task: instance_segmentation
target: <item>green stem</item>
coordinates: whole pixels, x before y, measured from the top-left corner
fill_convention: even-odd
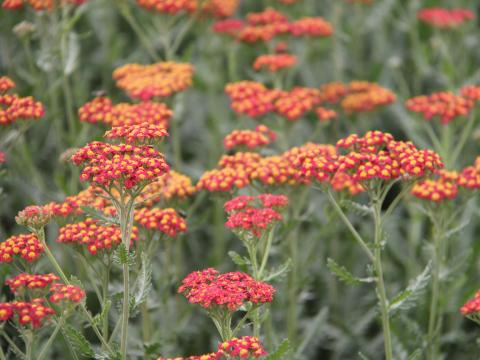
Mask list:
[[[382,244],[382,226],[381,209],[382,203],[374,198],[373,211],[375,229],[374,238],[375,247],[374,256],[375,256],[374,263],[375,269],[377,276],[377,294],[379,299],[381,311],[382,323],[384,338],[385,356],[386,360],[393,360],[393,352],[390,327],[390,323],[388,309],[388,300],[387,298],[384,280],[383,269],[381,254],[383,245]]]
[[[109,257],[108,262],[108,263],[105,269],[102,286],[103,296],[102,303],[104,307],[105,305],[109,294],[108,290],[110,277],[111,259]],[[109,318],[107,313],[104,317],[102,327],[102,333],[104,338],[108,339],[109,325]]]
[[[2,346],[0,346],[0,360],[6,360],[6,357],[3,350]]]
[[[273,239],[274,231],[273,227],[269,233],[267,237],[267,240],[260,268],[258,272],[258,279],[262,281],[263,270],[264,272],[267,263]]]
[[[454,150],[450,159],[450,164],[446,164],[451,166],[451,165],[455,164],[462,151],[465,146],[467,141],[472,135],[472,130],[474,125],[476,121],[475,111],[472,111],[472,112],[468,120],[468,122],[460,136],[460,138]]]
[[[27,329],[27,333],[25,336],[25,341],[26,351],[25,360],[33,360],[32,356],[33,352],[33,334],[28,330]]]
[[[5,331],[2,331],[2,334],[5,339],[12,349],[16,354],[18,356],[22,359],[25,359],[25,353],[22,352],[11,338],[7,335]]]
[[[63,325],[64,321],[64,317],[61,317],[57,322],[56,326],[53,332],[47,341],[44,345],[37,359],[38,360],[43,360],[43,359],[47,354],[47,353],[51,348],[51,346],[58,333]]]

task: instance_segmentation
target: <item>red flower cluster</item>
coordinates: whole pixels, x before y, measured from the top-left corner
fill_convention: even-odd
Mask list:
[[[108,139],[119,139],[124,140],[127,144],[136,143],[142,144],[149,143],[153,143],[158,141],[162,138],[168,136],[168,132],[163,126],[145,123],[143,123],[136,125],[126,125],[114,127],[110,130],[105,133],[104,137]]]
[[[44,227],[50,220],[53,215],[52,211],[47,207],[32,205],[33,206],[28,206],[23,210],[18,213],[15,219],[18,224],[25,226],[29,228],[35,229]]]
[[[52,273],[46,274],[33,274],[23,273],[11,278],[6,280],[5,284],[10,287],[11,291],[15,293],[21,292],[26,289],[44,289],[48,287],[55,281],[61,280],[59,277]]]
[[[461,88],[460,92],[461,96],[465,98],[476,102],[480,101],[480,86],[469,85]]]
[[[172,208],[163,209],[155,208],[150,209],[146,208],[142,208],[134,212],[136,213],[134,219],[142,226],[150,230],[157,230],[165,234],[170,237],[176,237],[180,233],[187,231],[187,225],[185,219],[182,217]]]
[[[292,168],[296,169],[295,176],[298,182],[308,184],[312,182],[312,181],[323,182],[330,180],[331,175],[336,167],[330,162],[337,157],[336,149],[330,145],[325,145],[308,143],[301,147],[292,149],[288,158]]]
[[[162,103],[148,101],[137,104],[120,103],[114,106],[110,99],[106,97],[96,97],[91,101],[83,105],[78,111],[80,120],[84,122],[95,123],[101,122],[112,127],[143,124],[145,123],[162,126],[167,130],[169,121],[173,114],[172,110]]]
[[[37,260],[44,251],[44,249],[42,245],[34,234],[28,233],[30,234],[24,234],[16,235],[12,236],[5,241],[0,244],[0,263],[5,262],[12,262],[16,256],[20,257],[25,260],[29,262]]]
[[[469,166],[462,170],[458,178],[458,185],[465,188],[469,189],[474,190],[480,189],[480,157],[477,157],[475,161],[473,166]]]
[[[174,15],[183,12],[192,13],[200,9],[202,11],[208,14],[210,14],[216,17],[225,17],[232,16],[235,12],[239,5],[240,1],[238,0],[177,0],[137,0],[137,4],[145,8],[150,11],[155,11]]]
[[[474,298],[469,300],[462,306],[460,310],[462,314],[466,316],[473,315],[477,315],[480,311],[480,291],[477,291]]]
[[[254,118],[268,113],[273,110],[273,100],[278,96],[278,92],[267,89],[263,84],[252,81],[242,81],[225,85],[225,91],[231,100],[231,106],[234,111]]]
[[[30,302],[16,301],[8,303],[0,303],[0,321],[6,321],[13,318],[20,326],[30,326],[34,329],[40,328],[49,317],[55,314],[54,309],[44,305],[43,299],[34,299]]]
[[[245,303],[260,304],[272,302],[275,289],[269,284],[255,280],[248,274],[240,272],[232,272],[220,274],[213,267],[205,270],[193,272],[183,279],[182,284],[177,291],[184,294],[190,303],[195,304],[199,304],[206,309],[217,306],[227,309],[230,311],[235,311]]]
[[[86,294],[84,290],[78,286],[61,284],[57,283],[52,285],[50,289],[52,294],[49,298],[49,301],[55,303],[65,303],[63,302],[79,303],[85,298]]]
[[[36,11],[53,10],[56,4],[56,0],[4,0],[2,6],[2,7],[6,9],[13,10],[18,9],[28,4]],[[61,5],[72,4],[77,6],[82,4],[88,0],[61,0],[60,3]]]
[[[104,192],[99,187],[89,186],[88,188],[74,195],[68,197],[61,203],[52,202],[44,206],[45,210],[52,212],[54,216],[63,217],[67,217],[71,215],[80,215],[84,211],[80,210],[82,206],[89,206],[101,210],[111,205],[103,196],[99,196]]]
[[[253,130],[235,130],[229,134],[225,137],[223,142],[226,150],[231,150],[237,147],[245,147],[249,149],[266,146],[276,139],[276,133],[271,130],[265,125],[259,125]]]
[[[296,65],[297,61],[297,57],[295,55],[287,54],[277,54],[261,55],[256,58],[252,68],[257,71],[264,69],[268,70],[270,72],[276,72],[283,69],[290,68]]]
[[[194,72],[192,65],[184,63],[166,62],[161,62],[151,65],[128,64],[116,69],[112,75],[118,87],[124,90],[132,98],[146,101],[156,97],[169,97],[175,93],[183,91],[191,86]]]
[[[255,337],[249,336],[245,336],[241,338],[233,338],[220,344],[219,347],[219,352],[223,354],[227,355],[228,358],[233,357],[237,357],[242,359],[247,358],[257,358],[262,357],[267,355],[267,353],[263,347],[259,339]]]
[[[141,184],[151,181],[169,172],[169,167],[161,153],[149,146],[137,146],[126,144],[113,145],[97,141],[88,144],[76,152],[71,159],[76,166],[84,165],[82,172],[80,177],[82,181],[89,181],[92,183],[109,188],[113,185],[119,183],[129,189]]]
[[[205,172],[197,183],[196,188],[198,190],[206,190],[210,192],[222,192],[231,191],[235,187],[240,189],[248,185],[250,181],[249,176],[246,172],[239,167],[237,169],[226,167],[227,168],[216,169]]]
[[[471,11],[467,9],[457,8],[459,9],[449,9],[437,7],[428,8],[422,9],[417,12],[417,18],[421,21],[435,27],[442,28],[451,28],[459,26],[468,21],[475,19],[475,14]]]
[[[458,191],[458,187],[456,183],[448,181],[442,178],[437,179],[428,179],[418,182],[413,186],[412,191],[412,195],[418,198],[438,203],[442,202],[445,200],[452,200],[457,197]]]
[[[430,121],[432,118],[439,117],[441,124],[447,124],[456,118],[467,116],[474,106],[474,101],[468,98],[458,96],[450,92],[437,92],[428,96],[424,95],[419,96],[408,99],[405,104],[410,111],[421,113],[425,120]]]
[[[86,220],[78,223],[68,224],[60,228],[57,242],[64,243],[69,243],[87,246],[87,250],[93,255],[95,255],[102,250],[110,250],[121,243],[121,232],[119,227],[112,225],[104,226],[98,224],[94,219],[87,218]],[[132,242],[137,238],[138,229],[134,226],[132,236]]]
[[[218,353],[213,353],[201,355],[197,355],[185,357],[181,357],[169,358],[160,357],[156,360],[220,360],[222,355],[217,352]]]
[[[354,196],[360,193],[365,191],[365,188],[357,181],[355,181],[351,175],[346,173],[341,172],[333,175],[330,181],[333,190],[337,192],[345,191],[346,189],[350,195]]]
[[[17,121],[29,119],[38,119],[44,116],[45,111],[43,105],[39,102],[33,99],[33,97],[21,97],[16,94],[6,94],[7,91],[15,87],[15,83],[8,77],[0,77],[0,125],[8,125]]]
[[[338,116],[337,112],[331,109],[326,108],[322,107],[318,107],[316,110],[317,117],[320,122],[326,122],[337,118]]]
[[[291,121],[297,120],[311,110],[320,103],[320,93],[318,89],[303,87],[296,87],[289,91],[285,91],[281,92],[274,104],[274,109],[276,113]]]
[[[229,216],[225,226],[240,233],[246,232],[253,235],[254,237],[261,238],[265,231],[272,227],[276,223],[284,219],[279,212],[288,205],[288,199],[285,195],[262,194],[257,197],[247,196],[239,196],[225,203],[224,207]]]
[[[158,179],[148,184],[137,198],[137,202],[142,204],[143,206],[150,207],[161,201],[168,201],[174,199],[184,200],[194,194],[196,190],[192,184],[192,180],[187,176],[171,170],[170,172],[162,176]]]

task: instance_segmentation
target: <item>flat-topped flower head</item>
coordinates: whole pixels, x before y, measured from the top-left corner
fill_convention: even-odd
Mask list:
[[[14,313],[13,311],[13,307],[11,303],[7,303],[3,302],[2,304],[0,301],[0,322],[5,322],[9,320],[13,317]]]
[[[27,290],[37,290],[44,289],[48,291],[51,284],[56,281],[61,279],[53,273],[45,274],[33,274],[23,273],[11,278],[6,280],[5,284],[10,287],[10,290],[14,293],[22,293]]]
[[[364,82],[360,81],[361,82],[352,82],[349,84],[348,93],[340,103],[343,110],[348,114],[355,113],[370,112],[376,110],[380,107],[394,103],[396,100],[396,95],[391,91],[375,83]]]
[[[462,97],[473,101],[476,102],[480,101],[480,86],[476,85],[467,85],[469,86],[465,86],[460,89],[460,93]]]
[[[42,245],[38,239],[34,234],[28,233],[30,234],[25,234],[15,235],[0,243],[0,263],[4,262],[9,263],[17,259],[22,259],[30,263],[36,261],[41,255],[45,251]]]
[[[338,113],[334,110],[323,107],[319,107],[315,110],[318,120],[323,123],[332,120],[336,119],[338,117]]]
[[[294,148],[289,151],[287,159],[290,165],[295,171],[295,178],[301,183],[308,184],[314,181],[322,183],[329,180],[332,172],[335,168],[331,162],[331,158],[336,158],[337,152],[334,146],[321,144],[308,143],[302,146]]]
[[[255,358],[255,359],[266,356],[268,354],[263,347],[262,344],[258,338],[250,336],[244,336],[240,338],[233,338],[227,341],[221,343],[218,348],[218,352],[225,355],[229,358],[231,357],[244,359],[245,358]]]
[[[333,33],[333,28],[331,24],[323,18],[319,17],[305,17],[298,20],[294,21],[290,23],[289,32],[292,35],[296,37],[302,36],[315,37],[330,37]]]
[[[160,231],[161,232],[169,237],[176,237],[179,233],[183,233],[187,231],[187,225],[185,219],[181,216],[172,208],[161,209],[157,208],[142,208],[135,211],[134,220],[143,227],[150,230]]]
[[[335,173],[330,180],[330,184],[333,190],[337,192],[347,191],[351,196],[354,196],[365,191],[365,189],[360,182],[354,180],[351,175],[343,172]]]
[[[318,89],[305,87],[295,87],[291,90],[281,92],[274,103],[274,108],[275,112],[290,121],[294,121],[305,115],[308,112],[313,110],[316,105],[320,104],[321,100],[319,96],[320,92]]]
[[[192,85],[192,80],[194,72],[193,66],[187,63],[165,62],[161,62],[150,65],[128,64],[116,69],[112,75],[118,87],[126,91],[131,98],[146,101],[153,98],[164,97],[169,97],[176,93],[181,92],[185,90]]]
[[[55,310],[49,307],[44,305],[43,299],[38,298],[31,301],[32,302],[15,301],[10,303],[13,311],[13,315],[11,318],[14,322],[20,326],[25,327],[32,329],[36,329],[40,328],[46,324],[46,323],[52,315],[55,315]]]
[[[467,189],[474,190],[480,189],[480,157],[477,157],[473,165],[465,168],[459,174],[457,182],[459,186]]]
[[[474,19],[475,19],[475,14],[471,10],[462,8],[450,9],[443,8],[439,7],[433,7],[431,8],[426,8],[422,9],[417,12],[417,18],[421,21],[435,27],[440,28],[454,28]]]
[[[198,304],[207,310],[213,307],[218,307],[233,312],[237,310],[243,305],[247,303],[258,305],[272,302],[275,290],[271,285],[254,279],[248,274],[240,272],[232,272],[220,274],[213,267],[205,270],[193,272],[183,279],[182,283],[177,292],[184,294],[189,302],[193,304]]]
[[[196,192],[196,188],[193,186],[192,181],[188,176],[174,171],[169,172],[158,179],[150,183],[145,187],[137,198],[137,203],[141,203],[144,207],[150,207],[159,202],[165,202],[177,200],[181,201],[185,200],[191,196]]]
[[[458,96],[450,92],[443,92],[432,93],[431,95],[423,95],[411,98],[406,101],[405,106],[412,112],[420,113],[427,122],[435,118],[439,119],[441,124],[445,125],[458,118],[467,116],[473,108],[475,101],[468,97]]]
[[[227,19],[218,21],[213,24],[212,29],[215,33],[227,35],[235,38],[246,25],[246,24],[243,20],[230,18],[232,19]]]
[[[185,357],[180,357],[168,358],[160,357],[156,360],[220,360],[222,356],[222,355],[217,352],[215,353],[206,354],[200,355],[196,355]]]
[[[196,190],[206,190],[210,192],[229,192],[236,188],[239,189],[246,187],[250,182],[250,178],[248,173],[240,168],[234,168],[226,167],[228,168],[215,169],[205,172],[199,180],[196,186]]]
[[[114,105],[110,99],[106,97],[97,97],[84,105],[78,110],[80,121],[92,123],[103,123],[111,127],[131,125],[148,124],[161,126],[167,129],[170,120],[174,112],[166,105],[162,103],[149,101],[145,101],[137,104],[121,103]]]
[[[240,3],[240,0],[137,0],[138,5],[148,10],[171,15],[176,15],[182,13],[186,13],[190,14],[200,10],[204,14],[211,15],[215,17],[228,17],[233,15],[237,9]]]
[[[460,309],[460,311],[463,315],[473,319],[478,319],[478,318],[480,314],[480,290],[478,291],[477,291],[474,297],[466,302]]]
[[[105,133],[104,137],[108,139],[123,140],[125,143],[130,144],[136,143],[137,144],[153,144],[158,142],[169,135],[167,131],[162,125],[157,125],[145,123],[141,124],[133,125],[127,125],[114,127],[110,130]]]
[[[113,249],[121,243],[121,232],[119,227],[114,225],[101,225],[96,221],[88,217],[86,220],[76,223],[65,225],[59,229],[59,234],[57,238],[57,242],[82,246],[86,246],[90,254],[95,255],[100,251],[108,251]],[[132,241],[136,240],[138,235],[138,229],[134,226],[132,233]]]
[[[83,166],[80,179],[105,188],[110,188],[114,185],[128,189],[138,186],[143,186],[152,181],[169,172],[170,169],[163,155],[153,148],[149,146],[137,146],[126,144],[114,145],[96,141],[88,144],[76,152],[71,159],[74,164],[78,166]]]
[[[57,4],[60,4],[61,6],[68,5],[76,5],[78,6],[86,2],[88,0],[62,0],[58,1],[54,0],[3,0],[2,7],[9,10],[15,10],[27,5],[31,7],[36,11],[43,11],[47,10],[50,11],[54,9]]]
[[[89,187],[75,195],[69,196],[62,202],[52,202],[43,206],[56,217],[60,217],[77,216],[83,214],[81,207],[85,206],[92,207],[101,211],[112,204],[105,197],[106,193],[98,187],[90,186]]]
[[[276,133],[264,125],[259,125],[253,130],[235,130],[230,133],[225,137],[223,142],[226,150],[231,150],[235,148],[246,148],[250,150],[268,145],[276,139]]]
[[[271,7],[268,7],[262,11],[256,12],[248,13],[246,18],[248,25],[267,25],[271,24],[288,22],[287,16],[281,12]]]
[[[420,181],[415,183],[411,191],[412,195],[420,199],[430,201],[436,203],[440,203],[446,200],[451,200],[455,199],[458,193],[458,185],[454,182],[450,182],[440,178],[441,179],[428,179]]]
[[[8,77],[0,77],[0,126],[5,126],[18,121],[31,119],[32,120],[37,120],[44,116],[45,111],[43,105],[30,96],[26,97],[21,97],[16,94],[6,93],[15,87],[15,83]]]
[[[231,101],[231,107],[235,112],[255,118],[266,114],[273,110],[274,107],[273,102],[279,95],[279,91],[272,91],[260,83],[252,81],[238,81],[240,82],[231,83],[226,85],[225,90]]]
[[[41,229],[49,222],[53,215],[53,213],[49,207],[33,205],[32,206],[28,206],[23,210],[19,212],[15,218],[16,222],[21,225],[33,230]]]
[[[53,303],[67,304],[70,303],[79,303],[87,296],[84,290],[78,286],[56,283],[51,286],[50,290],[51,294],[49,297],[49,301]]]
[[[294,55],[283,53],[278,54],[261,55],[256,58],[253,64],[253,68],[255,71],[266,70],[273,73],[277,72],[281,70],[290,68],[296,65],[297,61],[297,57]]]

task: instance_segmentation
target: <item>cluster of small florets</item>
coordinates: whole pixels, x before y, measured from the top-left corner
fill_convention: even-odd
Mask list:
[[[477,291],[473,299],[468,300],[461,308],[460,310],[463,315],[467,316],[478,315],[480,312],[480,291]]]
[[[296,65],[297,61],[297,57],[294,55],[282,53],[283,54],[277,54],[261,55],[256,58],[252,68],[257,71],[264,69],[270,72],[277,72],[280,70],[290,68]]]
[[[365,189],[360,182],[354,180],[351,175],[343,172],[335,173],[330,180],[330,184],[333,190],[337,192],[347,191],[350,195],[354,196],[365,191]]]
[[[32,119],[38,119],[44,116],[45,111],[43,105],[39,102],[35,100],[31,96],[27,97],[21,97],[16,94],[6,94],[7,91],[15,87],[15,83],[8,77],[0,77],[0,125],[7,125],[21,120]]]
[[[274,103],[274,109],[276,113],[291,121],[297,120],[309,111],[313,110],[314,107],[320,103],[319,90],[314,88],[300,87],[296,87],[289,91],[282,91]]]
[[[480,86],[472,85],[468,85],[461,88],[460,91],[461,96],[465,98],[476,102],[480,101]]]
[[[220,344],[218,349],[220,353],[227,355],[228,358],[233,357],[237,357],[242,359],[247,358],[257,358],[262,357],[267,355],[267,353],[263,347],[259,339],[255,337],[249,336],[245,336],[241,338],[233,338]]]
[[[234,130],[224,138],[223,142],[226,150],[231,150],[238,147],[244,147],[251,150],[256,148],[261,147],[268,145],[276,139],[276,133],[264,125],[259,125],[253,130]]]
[[[196,355],[185,357],[180,357],[168,358],[160,357],[156,360],[220,360],[222,355],[217,352],[218,353],[213,353],[200,355]]]
[[[289,153],[288,160],[292,167],[297,170],[295,174],[297,180],[302,183],[308,184],[313,181],[324,182],[329,180],[334,169],[334,166],[330,163],[331,159],[336,157],[337,153],[336,148],[330,145],[308,143],[303,146],[291,149]]]
[[[256,197],[250,196],[239,196],[225,203],[224,208],[229,215],[225,226],[242,235],[246,233],[258,238],[261,238],[263,234],[275,224],[283,219],[280,211],[284,209],[288,204],[288,199],[285,195],[262,194]]]
[[[187,232],[187,225],[185,219],[181,216],[172,208],[163,209],[155,208],[150,209],[148,208],[141,208],[135,212],[134,220],[147,229],[159,231],[170,237],[176,237],[179,233]]]
[[[137,0],[137,4],[145,8],[150,11],[154,11],[174,15],[183,12],[192,13],[198,10],[200,10],[205,13],[210,14],[216,17],[227,17],[233,15],[239,5],[240,1],[238,0],[209,0],[205,1],[199,0]]]
[[[32,206],[28,206],[23,210],[19,212],[15,218],[16,222],[20,225],[26,226],[31,229],[39,229],[45,226],[50,220],[54,213],[47,207],[38,206],[33,204]]]
[[[114,105],[110,99],[106,97],[96,97],[91,101],[83,105],[79,110],[79,115],[80,121],[92,123],[96,123],[100,122],[112,127],[127,125],[149,124],[162,126],[167,129],[169,121],[173,114],[172,110],[162,103],[146,101],[137,104],[121,103]]]
[[[218,169],[214,169],[206,172],[202,175],[197,184],[196,187],[197,190],[206,190],[210,192],[226,192],[230,191],[234,188],[240,189],[246,186],[250,183],[249,175],[244,170],[227,167],[227,168]]]
[[[26,290],[30,290],[47,289],[54,282],[61,279],[53,273],[47,274],[34,274],[22,273],[14,277],[6,280],[5,284],[10,287],[11,291],[14,293],[22,293]]]
[[[214,17],[221,18],[232,16],[238,8],[240,4],[240,0],[211,0],[207,1],[201,1],[200,3],[202,7],[202,12],[213,15]]]
[[[75,195],[69,196],[61,203],[53,202],[44,206],[44,208],[55,216],[60,217],[67,217],[71,215],[79,215],[83,213],[81,206],[87,206],[102,210],[112,204],[103,196],[103,192],[99,187],[89,186],[89,187]]]
[[[113,77],[118,87],[124,90],[132,98],[146,101],[156,97],[168,97],[176,93],[183,91],[191,86],[194,72],[193,66],[186,63],[164,62],[160,62],[152,65],[128,64],[114,70]]]
[[[120,184],[128,189],[153,180],[169,172],[169,167],[165,160],[163,155],[153,148],[149,146],[137,146],[126,144],[113,145],[101,142],[95,141],[78,150],[71,159],[76,166],[84,165],[80,178],[83,181],[89,181],[93,184],[109,188],[114,184]]]
[[[336,119],[338,116],[337,112],[334,110],[322,107],[318,107],[315,111],[318,119],[320,122],[327,122],[331,120]]]
[[[11,319],[20,325],[25,327],[28,326],[34,329],[40,328],[51,316],[55,314],[55,310],[45,305],[43,299],[38,298],[31,301],[32,302],[16,301],[5,303],[0,303],[0,321],[7,321]]]
[[[415,183],[411,191],[414,196],[420,199],[431,201],[437,203],[442,202],[446,200],[451,200],[455,199],[458,194],[458,187],[455,181],[450,180],[440,176],[438,179],[428,179],[420,181]]]
[[[247,303],[260,304],[272,302],[275,289],[269,284],[255,280],[248,274],[240,272],[232,272],[219,274],[217,270],[211,268],[201,271],[197,271],[190,274],[183,280],[178,292],[184,294],[189,302],[193,304],[198,304],[207,309],[217,306],[227,309],[232,312],[237,310],[243,305]]]
[[[235,112],[249,116],[253,118],[264,115],[273,110],[273,100],[278,96],[278,92],[270,90],[260,83],[252,81],[242,81],[225,85],[225,91],[231,100],[231,107]]]
[[[88,247],[86,248],[92,255],[96,255],[100,251],[106,251],[114,248],[122,242],[120,227],[113,225],[101,225],[96,221],[88,217],[86,220],[72,224],[68,224],[60,228],[57,242],[75,244]],[[132,234],[132,241],[136,240],[138,233],[138,229],[134,226]]]
[[[85,298],[86,294],[84,290],[78,286],[56,283],[51,286],[50,291],[52,293],[49,298],[49,301],[55,303],[79,303]]]
[[[453,9],[449,9],[437,7],[428,8],[422,9],[417,12],[417,18],[421,21],[435,27],[442,28],[453,28],[463,24],[468,21],[475,19],[475,14],[470,10],[461,8]]]
[[[13,261],[17,257],[21,258],[29,262],[33,262],[37,260],[44,251],[43,246],[38,239],[34,234],[28,233],[30,234],[24,234],[16,235],[12,236],[5,241],[0,244],[0,263],[5,262],[9,263]]]
[[[187,176],[171,170],[170,172],[162,176],[158,179],[148,184],[137,198],[137,203],[141,203],[143,206],[150,207],[161,201],[169,201],[174,199],[183,200],[191,196],[196,192],[196,188],[192,184],[192,180]]]
[[[474,190],[480,189],[480,157],[477,157],[473,165],[467,167],[460,172],[458,179],[458,185],[467,189]]]
[[[437,92],[428,96],[424,95],[418,96],[407,100],[405,104],[410,111],[416,112],[422,114],[423,118],[428,121],[438,117],[440,120],[441,124],[447,124],[456,118],[467,116],[474,106],[474,100],[470,99],[466,97],[458,96],[450,92]]]
[[[12,10],[21,8],[25,5],[30,5],[34,10],[39,11],[48,10],[52,10],[55,8],[56,2],[55,0],[4,0],[2,6],[3,8]],[[73,5],[80,5],[86,2],[88,0],[61,0],[59,3],[62,5],[72,4]]]
[[[145,123],[143,123],[136,125],[126,125],[114,127],[110,130],[105,133],[104,137],[108,139],[117,139],[124,140],[128,144],[137,143],[139,144],[154,143],[167,136],[168,136],[168,132],[163,126]]]

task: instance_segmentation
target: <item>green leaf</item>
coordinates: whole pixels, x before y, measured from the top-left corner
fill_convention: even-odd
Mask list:
[[[97,314],[93,319],[93,321],[95,325],[100,326],[108,316],[112,303],[110,299],[105,299],[104,303],[102,305],[102,309],[101,313]]]
[[[124,244],[123,243],[119,245],[115,251],[113,258],[113,263],[122,266],[126,264],[128,264],[128,266],[133,266],[135,263],[135,253],[133,250],[129,252],[127,250]]]
[[[345,267],[340,265],[330,258],[327,258],[327,266],[332,273],[338,277],[340,281],[344,282],[350,285],[358,285],[362,283],[370,283],[375,281],[374,277],[364,278],[360,278],[356,277],[348,271]]]
[[[232,260],[236,265],[241,267],[246,266],[250,264],[250,260],[245,257],[243,257],[236,252],[234,251],[229,251],[228,254]]]
[[[467,219],[456,227],[449,230],[445,233],[446,238],[448,239],[464,230],[469,224],[470,223],[470,219]]]
[[[108,216],[101,211],[93,207],[89,206],[80,206],[81,210],[88,216],[100,222],[101,224],[106,225],[120,225],[118,220],[117,218]]]
[[[151,262],[145,254],[142,254],[142,265],[137,277],[134,287],[135,291],[135,295],[133,297],[133,306],[131,309],[131,313],[134,314],[138,306],[146,301],[150,292],[152,288],[152,271]]]
[[[422,350],[420,349],[416,349],[413,353],[408,356],[408,360],[419,360],[421,355],[422,355]]]
[[[80,53],[80,49],[78,36],[75,32],[71,31],[68,33],[67,44],[65,51],[66,55],[64,60],[63,69],[65,75],[69,75],[73,73],[78,66],[78,61]]]
[[[121,360],[121,354],[117,349],[114,353],[104,352],[102,352],[95,354],[94,359],[97,360]]]
[[[263,280],[266,281],[271,281],[276,279],[280,280],[284,277],[285,277],[287,273],[291,271],[292,265],[292,261],[293,260],[289,259],[287,261],[278,267],[275,268],[270,271]]]
[[[413,308],[421,297],[423,296],[429,283],[431,276],[431,262],[429,262],[422,273],[416,277],[410,285],[403,291],[398,294],[390,301],[389,311],[392,315],[401,310],[407,310]]]
[[[343,205],[354,212],[355,213],[361,216],[369,216],[373,214],[373,209],[372,207],[349,200],[344,200],[343,199],[342,204]]]
[[[266,357],[265,360],[281,360],[288,351],[289,353],[290,347],[290,343],[288,339],[284,339],[277,349]]]
[[[67,322],[63,327],[63,332],[65,336],[71,344],[74,349],[81,354],[86,357],[93,357],[95,353],[94,352],[90,344],[84,336],[83,334],[69,324]]]

